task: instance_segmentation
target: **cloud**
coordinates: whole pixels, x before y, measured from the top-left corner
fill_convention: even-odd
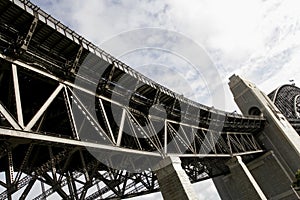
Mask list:
[[[196,192],[198,195],[198,199],[201,200],[215,200],[220,199],[220,197],[217,192],[216,189],[213,184],[212,180],[208,179],[209,180],[206,180],[193,184],[193,187]]]

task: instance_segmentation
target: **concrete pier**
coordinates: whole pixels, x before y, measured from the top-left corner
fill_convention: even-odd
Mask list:
[[[229,175],[216,178],[214,181],[220,194],[223,199],[227,199],[254,200],[261,199],[265,200],[267,199],[265,195],[259,186],[249,170],[242,160],[243,159],[239,156],[233,157],[230,161],[226,163],[229,168],[231,173]]]
[[[154,169],[155,172],[157,176],[163,198],[166,200],[196,200],[197,198],[196,193],[195,193],[188,177],[184,170],[183,170],[181,166],[181,162],[180,158],[176,157],[167,157],[158,164]]]

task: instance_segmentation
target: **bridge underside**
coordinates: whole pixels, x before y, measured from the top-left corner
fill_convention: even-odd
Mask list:
[[[5,129],[1,129],[1,133],[7,133],[7,136],[1,136],[1,166],[2,176],[7,178],[0,182],[2,192],[0,195],[1,200],[11,196],[15,199],[24,199],[29,197],[32,199],[42,199],[49,196],[58,198],[69,199],[93,199],[98,198],[111,199],[117,197],[124,198],[136,196],[159,191],[159,187],[155,174],[150,171],[144,171],[140,173],[131,173],[125,170],[118,170],[110,168],[106,165],[96,159],[86,150],[84,146],[67,144],[65,141],[51,142],[43,140],[35,139],[25,139],[26,132],[14,131]],[[199,181],[222,174],[227,173],[227,168],[224,167],[224,163],[228,158],[219,159],[199,158],[184,158],[182,160],[184,169],[193,183]],[[98,149],[95,146],[95,151],[103,151]],[[57,141],[57,138],[52,139]]]
[[[0,142],[1,151],[0,158],[0,171],[2,171],[1,191],[0,198],[18,198],[23,199],[27,197],[39,199],[49,196],[54,197],[66,198],[93,199],[99,197],[107,199],[118,197],[125,198],[160,191],[156,176],[151,170],[140,170],[148,166],[146,160],[151,162],[162,159],[164,153],[181,157],[183,168],[192,182],[196,182],[228,173],[229,169],[225,164],[232,155],[244,155],[245,159],[252,160],[255,156],[250,153],[261,153],[260,148],[252,134],[260,131],[262,123],[259,119],[251,118],[227,116],[225,125],[218,138],[213,135],[219,132],[209,131],[206,127],[197,126],[171,120],[167,121],[166,136],[157,134],[150,137],[141,136],[131,139],[133,134],[129,134],[128,138],[123,137],[119,145],[106,142],[116,140],[119,133],[118,129],[111,128],[115,136],[111,136],[106,128],[112,124],[103,116],[97,116],[98,120],[85,120],[92,117],[85,106],[72,101],[76,98],[68,84],[60,86],[60,82],[34,71],[30,67],[19,62],[13,63],[3,57],[0,64],[1,71],[0,90],[4,95],[0,95],[0,111],[1,115]],[[146,131],[136,114],[131,114],[130,110],[126,110],[128,122],[132,119],[136,122],[123,125],[124,133],[135,125],[145,131],[136,132],[147,136],[151,133]],[[74,119],[74,107],[78,108],[81,106],[81,117],[77,115],[77,120]],[[209,143],[202,139],[211,135],[217,141]],[[80,132],[80,128],[94,133],[88,136]],[[104,111],[110,109],[111,104],[103,103]],[[243,127],[247,127],[248,132],[243,133],[239,132]],[[113,115],[105,113],[108,119],[113,119]],[[167,149],[163,146],[165,137],[167,141]],[[102,135],[96,132],[97,128],[102,131]],[[206,118],[201,124],[208,123]],[[134,163],[128,167],[128,162]],[[14,89],[19,87],[19,91]],[[145,118],[150,122],[150,118]],[[155,148],[160,144],[160,148]],[[194,137],[189,136],[193,133]]]
[[[265,121],[262,117],[247,117],[214,109],[200,104],[183,97],[154,82],[98,48],[29,2],[25,1],[15,2],[0,0],[0,156],[0,179],[0,199],[7,198],[25,199],[27,197],[41,199],[48,196],[66,199],[95,199],[99,197],[107,199],[131,197],[159,191],[159,187],[156,175],[150,170],[154,165],[167,156],[176,156],[181,158],[182,166],[191,181],[196,182],[228,173],[229,169],[225,164],[231,157],[239,155],[247,162],[261,154],[263,150],[256,141],[256,135],[263,129]]]

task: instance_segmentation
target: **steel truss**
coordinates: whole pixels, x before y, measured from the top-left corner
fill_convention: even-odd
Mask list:
[[[74,93],[72,88],[79,87],[68,81],[62,81],[60,79],[18,61],[14,61],[10,68],[12,72],[16,111],[10,110],[1,102],[0,109],[3,120],[7,121],[12,129],[43,134],[44,131],[39,131],[39,124],[43,123],[43,116],[45,116],[47,110],[54,101],[62,97],[61,92],[63,95],[63,101],[66,106],[66,110],[68,114],[68,122],[73,134],[67,135],[70,139],[79,140],[88,140],[90,138],[80,137],[79,126],[74,118],[77,109],[82,114],[88,123],[100,134],[102,138],[95,142],[116,148],[121,147],[128,147],[123,151],[136,152],[142,153],[139,151],[150,152],[157,151],[153,155],[165,157],[171,155],[178,154],[183,154],[187,157],[212,156],[227,156],[240,155],[246,153],[262,152],[252,133],[228,132],[216,131],[190,124],[174,121],[167,118],[163,119],[158,116],[150,116],[140,115],[139,118],[145,118],[149,126],[142,125],[139,119],[135,117],[131,108],[120,104],[120,103],[96,94],[98,100],[101,106],[99,109],[103,115],[103,121],[105,126],[99,124],[98,120],[93,115],[77,94]],[[26,125],[24,124],[22,104],[19,87],[19,80],[17,66],[27,70],[31,70],[36,74],[32,76],[45,76],[58,82],[49,96],[33,116]],[[103,101],[107,101],[119,107],[122,112],[119,129],[117,133],[113,133],[111,127],[112,125],[108,119],[108,115],[103,105]],[[124,122],[126,121],[133,137],[134,143],[121,145],[124,143],[122,139],[124,132]],[[164,134],[160,137],[157,133],[151,119],[164,122]],[[78,88],[87,95],[91,95],[92,91],[85,90],[84,88]],[[17,119],[10,113],[17,112]],[[72,105],[78,108],[72,110]],[[131,145],[137,148],[127,148]],[[168,151],[171,145],[172,150]],[[26,74],[26,78],[31,77]],[[149,148],[146,148],[146,142]]]
[[[6,105],[1,99],[0,107],[2,126],[0,130],[1,136],[1,163],[7,163],[1,167],[5,173],[6,181],[1,181],[0,183],[4,190],[0,195],[0,199],[5,198],[11,199],[15,195],[24,200],[36,185],[40,185],[41,194],[30,198],[42,199],[51,195],[57,195],[64,199],[85,199],[127,197],[145,194],[159,190],[155,175],[150,170],[137,173],[130,173],[125,170],[116,170],[106,166],[90,155],[86,148],[101,151],[111,151],[156,157],[165,157],[171,155],[187,158],[192,161],[185,161],[183,167],[193,182],[195,182],[224,173],[228,170],[224,166],[217,173],[213,171],[224,164],[222,158],[229,158],[235,155],[242,155],[262,152],[252,133],[228,132],[218,132],[194,125],[167,119],[162,119],[157,116],[149,116],[145,119],[151,125],[146,127],[141,124],[140,119],[136,118],[132,109],[97,94],[103,116],[102,125],[93,116],[82,102],[78,94],[73,91],[77,86],[70,82],[62,80],[48,73],[35,68],[19,61],[12,61],[1,55],[3,63],[3,73],[11,73],[12,85],[8,86],[14,89],[10,100],[14,101],[13,106]],[[24,84],[24,78],[30,82],[43,77],[43,81],[50,85],[54,85],[40,106],[34,109],[32,116],[28,118],[28,110],[33,107],[21,103],[26,102],[22,97],[27,98],[20,89],[20,83]],[[69,125],[70,129],[65,132],[48,132],[52,129],[46,130],[42,127],[51,122],[52,127],[57,125],[48,119],[56,112],[63,112],[50,105],[59,106],[57,102],[64,103],[67,115],[66,121],[58,126],[65,126]],[[119,130],[114,133],[104,106],[103,101],[119,106],[122,112]],[[85,124],[91,127],[102,136],[96,140],[82,136],[79,129]],[[165,124],[163,133],[160,137],[156,132],[153,122],[160,120]],[[78,125],[79,121],[75,120],[74,106],[80,111],[85,121]],[[219,166],[209,167],[207,157],[219,159]],[[125,126],[133,136],[131,141],[123,137]],[[95,94],[83,88],[77,88],[88,96]]]
[[[94,199],[99,198],[112,199],[116,197],[124,198],[148,193],[158,191],[158,184],[155,175],[150,171],[146,171],[142,173],[135,174],[131,174],[123,170],[116,170],[109,168],[98,161],[94,159],[87,159],[85,150],[81,148],[69,145],[64,148],[50,146],[45,144],[42,145],[38,143],[28,141],[26,145],[22,144],[21,146],[26,149],[25,154],[20,166],[11,175],[8,171],[5,174],[7,182],[1,181],[2,191],[0,195],[1,199],[44,199],[50,196],[55,199],[59,198],[66,199]],[[38,159],[38,152],[32,152],[33,150],[41,148],[43,146],[49,150],[43,151],[44,156],[49,157],[49,160],[37,167],[30,169],[30,162],[32,162],[32,157]],[[74,161],[79,156],[83,154],[76,170],[71,170]],[[9,153],[3,157],[0,159],[9,159]],[[9,166],[14,165],[8,162]],[[54,153],[55,150],[59,153]],[[15,148],[17,150],[20,146]],[[32,191],[34,187],[34,194]]]

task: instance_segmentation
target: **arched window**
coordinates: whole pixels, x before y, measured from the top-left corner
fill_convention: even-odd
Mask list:
[[[300,95],[296,95],[298,96],[295,96],[294,103],[294,110],[297,118],[300,118]]]
[[[261,112],[259,108],[255,106],[254,106],[250,108],[248,112],[249,115],[255,115],[260,116],[261,114]]]

